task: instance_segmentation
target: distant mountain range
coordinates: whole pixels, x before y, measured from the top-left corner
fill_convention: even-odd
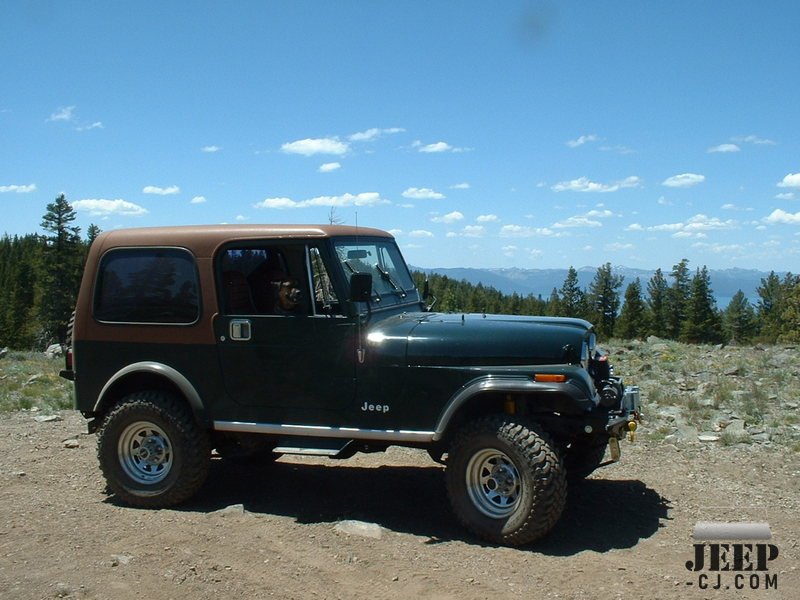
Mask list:
[[[506,294],[518,293],[523,296],[531,294],[547,299],[554,288],[561,289],[569,269],[535,269],[501,268],[482,269],[472,268],[432,268],[410,267],[415,270],[442,275],[455,280],[465,280],[473,284],[481,283],[485,286],[490,286]],[[732,268],[721,270],[709,270],[713,292],[719,308],[725,308],[732,297],[740,288],[752,305],[758,301],[757,289],[762,281],[770,273],[748,269]],[[647,284],[656,271],[616,266],[612,268],[615,274],[623,275],[624,279],[620,294],[624,294],[625,287],[638,277],[646,294]],[[597,271],[597,267],[583,267],[577,269],[580,286],[587,290]],[[662,271],[669,284],[672,281],[668,271]],[[690,267],[690,274],[694,275],[695,269]]]

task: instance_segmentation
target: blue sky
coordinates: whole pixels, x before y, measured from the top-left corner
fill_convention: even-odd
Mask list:
[[[81,228],[96,222],[102,229],[197,223],[325,223],[332,213],[343,222],[393,231],[410,263],[424,267],[496,267],[553,268],[612,265],[667,269],[684,257],[695,267],[800,271],[800,35],[800,2],[469,2],[465,1],[171,2],[23,2],[0,2],[0,235],[37,232],[47,203],[63,192],[76,209]]]

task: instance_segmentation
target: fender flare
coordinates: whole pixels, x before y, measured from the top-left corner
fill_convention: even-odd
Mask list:
[[[457,391],[446,404],[440,415],[436,425],[433,440],[438,441],[442,439],[452,419],[464,405],[477,395],[488,392],[528,395],[553,395],[568,396],[580,406],[587,410],[593,408],[594,404],[592,399],[586,397],[577,386],[567,383],[545,383],[537,382],[528,377],[500,376],[489,375],[472,380]]]
[[[93,408],[93,412],[99,412],[108,392],[120,381],[127,376],[139,373],[146,373],[156,375],[169,381],[178,388],[189,404],[196,418],[202,422],[204,420],[205,410],[202,400],[196,389],[186,377],[174,368],[159,362],[151,361],[143,361],[128,365],[116,372],[104,385]]]

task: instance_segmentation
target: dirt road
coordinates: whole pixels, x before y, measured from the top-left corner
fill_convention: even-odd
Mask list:
[[[86,436],[82,417],[66,410],[56,422],[36,422],[32,413],[18,412],[0,416],[0,598],[371,598],[428,598],[465,600],[475,598],[798,598],[800,578],[800,454],[785,448],[753,445],[727,447],[698,443],[678,447],[660,442],[623,443],[623,462],[600,469],[588,480],[570,488],[568,507],[559,525],[544,541],[522,550],[483,545],[463,531],[449,512],[441,469],[423,453],[400,449],[339,462],[285,457],[267,469],[234,468],[216,459],[206,486],[193,501],[175,510],[148,511],[119,506],[106,496],[96,460],[94,436]],[[694,558],[692,530],[696,521],[768,521],[779,556],[768,563],[768,571],[688,571],[685,563]],[[340,530],[351,519],[379,526],[365,529],[372,537]]]

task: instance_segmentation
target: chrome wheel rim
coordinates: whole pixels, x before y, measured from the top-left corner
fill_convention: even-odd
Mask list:
[[[121,434],[118,445],[118,455],[121,466],[126,475],[139,484],[150,485],[160,482],[170,473],[174,460],[174,455],[170,441],[164,430],[151,422],[139,421],[128,426]]]
[[[507,455],[496,449],[488,448],[474,454],[467,465],[466,474],[467,493],[474,506],[485,516],[496,519],[506,518],[515,511],[519,502],[522,490],[522,482],[517,468]]]

